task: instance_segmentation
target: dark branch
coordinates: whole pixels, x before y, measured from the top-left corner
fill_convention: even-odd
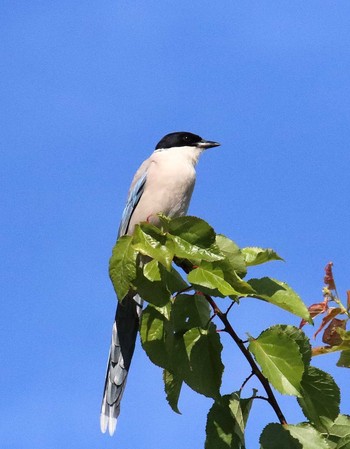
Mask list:
[[[224,314],[220,309],[210,295],[204,294],[204,296],[211,306],[215,317],[215,315],[220,319],[224,326],[224,330],[231,336],[248,362],[252,370],[252,375],[254,375],[258,378],[268,397],[263,399],[268,401],[271,406],[274,410],[281,424],[287,424],[286,418],[284,416],[275,397],[268,380],[262,373],[250,352],[245,346],[243,341],[238,336],[232,327],[227,317],[230,307]],[[192,264],[187,260],[174,258],[174,262],[179,266],[188,274],[193,268]],[[258,397],[262,399],[264,397]]]
[[[254,372],[251,372],[251,373],[244,381],[241,386],[239,391],[241,392],[249,380],[254,376]]]
[[[212,307],[215,313],[224,325],[226,332],[230,335],[237,345],[243,354],[250,365],[253,373],[259,380],[265,390],[267,395],[268,401],[274,410],[281,424],[288,424],[280,408],[274,395],[268,380],[262,373],[257,365],[248,349],[244,345],[243,341],[239,338],[229,322],[226,314],[221,311],[213,299],[209,295],[205,294],[205,297]]]

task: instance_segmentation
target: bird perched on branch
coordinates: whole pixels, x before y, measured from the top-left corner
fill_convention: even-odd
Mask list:
[[[170,217],[182,216],[186,214],[194,187],[196,176],[195,167],[202,152],[206,149],[221,145],[217,142],[204,140],[200,136],[187,132],[173,132],[162,138],[149,158],[142,163],[135,175],[130,187],[126,204],[119,227],[118,238],[123,235],[132,235],[136,224],[146,221],[159,225],[157,214],[161,213]],[[142,300],[134,291],[129,293],[118,304],[114,322],[101,410],[100,425],[103,433],[108,429],[110,436],[114,433],[120,411],[120,404],[125,387],[129,368],[134,350],[140,315],[142,307]]]

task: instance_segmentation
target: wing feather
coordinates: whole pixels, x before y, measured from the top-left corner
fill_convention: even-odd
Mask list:
[[[123,212],[121,221],[118,233],[118,238],[123,235],[127,234],[130,221],[135,210],[140,200],[144,190],[147,178],[147,174],[150,163],[150,160],[145,160],[136,173],[131,185],[128,195],[126,205]]]

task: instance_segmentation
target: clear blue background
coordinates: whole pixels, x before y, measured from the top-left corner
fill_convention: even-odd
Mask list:
[[[349,238],[350,218],[349,195],[350,55],[350,3],[346,1],[186,1],[95,1],[1,0],[0,23],[1,272],[1,309],[0,444],[3,449],[118,448],[203,448],[205,417],[211,401],[184,389],[180,402],[181,416],[175,415],[165,402],[160,369],[151,364],[138,345],[135,355],[115,437],[99,434],[99,410],[116,299],[106,269],[133,172],[165,133],[186,129],[223,144],[205,153],[199,163],[197,184],[189,213],[208,219],[217,231],[232,237],[240,246],[255,245],[275,248],[288,261],[253,270],[252,275],[267,274],[289,282],[308,304],[322,300],[323,268],[328,261],[333,260],[338,291],[344,297],[350,286]],[[255,300],[248,300],[231,312],[231,321],[243,338],[247,330],[253,335],[277,321],[298,325],[296,317]],[[222,391],[227,393],[237,389],[250,370],[232,342],[224,335],[226,371]],[[277,419],[265,402],[256,400],[248,427],[248,449],[256,449],[263,425]],[[350,413],[348,369],[334,368],[330,370],[343,390],[342,411]],[[291,423],[303,420],[293,398],[283,397],[280,404]],[[337,360],[337,356],[313,361],[317,366],[326,369]],[[246,388],[247,395],[257,383],[251,381]]]

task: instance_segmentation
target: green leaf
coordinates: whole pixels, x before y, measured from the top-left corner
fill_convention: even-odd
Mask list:
[[[186,283],[177,270],[172,267],[170,271],[166,270],[163,266],[160,266],[161,279],[164,284],[165,284],[167,288],[172,294],[175,293],[180,292],[189,288],[189,285]]]
[[[154,259],[144,265],[143,272],[144,276],[151,282],[156,281],[160,281],[161,279],[161,275],[159,267],[159,264],[157,260]]]
[[[119,300],[121,301],[129,291],[132,282],[136,276],[136,260],[137,254],[131,244],[132,240],[132,236],[122,236],[117,242],[113,249],[112,255],[109,262],[109,274]]]
[[[243,415],[242,406],[242,400],[237,392],[230,395],[226,395],[219,398],[212,406],[208,414],[206,428],[206,434],[205,449],[245,449],[244,433],[246,422]]]
[[[329,449],[329,446],[327,442],[319,432],[315,428],[310,425],[306,424],[302,424],[300,425],[286,425],[285,428],[289,431],[293,438],[297,439],[301,444],[303,449]]]
[[[211,261],[220,260],[224,258],[224,257],[214,245],[216,236],[212,227],[203,220],[196,217],[186,216],[182,217],[178,217],[171,220],[164,217],[160,217],[162,223],[168,232],[168,236],[173,242],[175,255],[179,258],[182,258],[190,260],[194,262],[202,260]]]
[[[140,333],[142,346],[153,363],[164,368],[172,374],[177,382],[184,381],[195,391],[209,397],[218,397],[223,369],[221,358],[222,346],[214,325],[210,323],[208,329],[203,329],[196,327],[190,329],[184,333],[180,332],[174,333],[170,309],[170,303],[161,309],[148,305],[142,314]]]
[[[155,281],[150,281],[143,273],[142,269],[138,266],[136,278],[133,283],[136,288],[138,294],[146,301],[158,307],[166,305],[170,301],[171,295],[169,290],[166,284],[163,280]],[[150,276],[150,270],[148,270],[148,276]]]
[[[239,247],[231,240],[225,236],[221,234],[217,234],[215,242],[220,251],[225,257],[224,262],[225,260],[226,267],[225,271],[229,269],[231,271],[235,271],[240,277],[244,277],[247,272],[247,270],[244,257]]]
[[[300,396],[301,387],[300,385],[304,369],[304,363],[297,343],[290,337],[286,334],[284,334],[278,329],[272,327],[262,332],[258,338],[250,340],[249,349],[254,355],[261,368],[263,373],[274,387],[281,393],[289,395]]]
[[[255,293],[254,289],[253,289],[249,283],[241,279],[236,272],[232,271],[227,271],[225,265],[223,265],[224,269],[224,277],[227,282],[231,285],[238,294],[240,296],[245,297],[243,296],[248,296]]]
[[[232,287],[235,293],[228,296],[235,297],[231,299],[236,299],[237,296],[245,296],[256,293],[255,292],[251,285],[239,277],[237,273],[232,267],[227,259],[223,259],[223,260],[211,262],[203,261],[200,264],[199,268],[212,273],[218,273],[224,280],[227,283]]]
[[[312,449],[310,448],[304,448],[300,442],[291,436],[291,434],[280,424],[275,423],[271,423],[265,427],[260,437],[260,449]]]
[[[348,340],[343,340],[341,344],[336,346],[324,346],[314,347],[312,352],[313,356],[315,356],[325,354],[342,351],[346,352],[350,351],[350,341]],[[337,331],[340,329],[338,326]]]
[[[291,338],[298,344],[299,348],[305,366],[306,368],[310,364],[311,358],[312,350],[309,338],[305,334],[302,330],[299,329],[294,326],[288,325],[276,325],[272,327],[277,330],[281,329],[281,332],[287,335]]]
[[[133,284],[142,298],[148,302],[158,307],[165,305],[169,302],[172,293],[184,290],[190,287],[182,278],[178,272],[172,267],[169,271],[155,260],[153,260],[144,265],[143,270],[138,266],[136,279],[133,282]]]
[[[347,415],[340,414],[334,421],[335,422],[330,422],[328,423],[326,435],[329,435],[329,438],[333,441],[338,442],[340,438],[344,438],[350,435],[350,417]]]
[[[271,249],[267,249],[256,247],[246,247],[241,250],[245,260],[246,266],[252,266],[262,264],[270,261],[279,260],[284,261],[284,259],[279,256],[275,251]]]
[[[253,393],[251,397],[247,398],[241,398],[240,401],[244,423],[245,427],[246,426],[251,409],[253,402],[253,401],[256,396],[258,390],[254,389],[253,388]]]
[[[350,435],[349,435],[345,437],[340,439],[337,444],[336,449],[350,449]]]
[[[336,352],[343,351],[341,352],[346,352],[350,351],[350,332],[343,329],[337,326],[336,331],[340,336],[342,340],[342,341],[339,345],[335,346],[324,346],[314,347],[312,353],[313,351],[313,356],[319,355]],[[346,363],[347,359],[347,355],[344,355],[342,359],[341,358],[342,362]],[[339,359],[338,364],[340,361]],[[340,366],[342,365],[337,365]]]
[[[215,232],[211,226],[208,223],[201,219],[193,216],[181,216],[173,219],[167,223],[168,232],[174,236],[178,236],[184,241],[201,248],[208,248],[215,243]]]
[[[172,219],[171,218],[167,216],[162,213],[158,213],[157,216],[158,214],[159,221],[161,225],[162,229],[164,232],[168,232],[168,227],[169,223]]]
[[[162,233],[159,228],[147,223],[143,223],[139,225],[136,225],[132,240],[133,247],[142,254],[150,257],[158,261],[169,270],[174,256],[174,250],[172,242],[167,239],[167,236]]]
[[[165,388],[166,398],[170,406],[175,413],[181,414],[178,408],[178,401],[183,381],[177,378],[173,374],[166,370],[163,370],[163,376],[164,384]]]
[[[338,416],[339,412],[340,396],[340,392],[339,388],[332,377],[327,373],[317,368],[310,366],[304,373],[301,384],[302,388],[302,396],[297,399],[305,415],[318,429],[323,431],[325,428],[325,424],[324,417],[332,421]]]
[[[266,277],[259,279],[252,279],[247,282],[252,286],[256,293],[249,295],[250,296],[267,301],[304,319],[309,322],[312,322],[308,309],[299,296],[287,284],[268,277]]]
[[[337,327],[336,330],[342,340],[341,344],[336,346],[332,346],[331,349],[334,351],[341,351],[345,352],[346,351],[350,351],[350,331],[347,331],[341,328],[342,327]],[[344,360],[346,360],[345,355],[343,359]]]
[[[172,334],[171,323],[167,318],[167,314],[170,314],[170,305],[164,308],[164,310],[158,309],[150,305],[149,305],[142,311],[141,320],[140,333],[142,346],[150,359],[155,364],[166,369],[171,369],[172,364],[169,355],[169,346],[171,349],[172,343]]]
[[[219,296],[223,297],[231,295],[235,295],[239,294],[229,283],[225,281],[223,272],[218,267],[212,270],[199,267],[190,272],[187,277],[188,281],[196,288],[204,293],[210,294],[214,296]]]
[[[346,341],[350,342],[350,331],[347,331],[339,327],[338,330],[338,332],[344,342]]]
[[[260,440],[260,449],[331,449],[327,442],[320,433],[315,430],[312,426],[302,424],[297,426],[293,425],[289,425],[281,426],[283,425],[273,423],[266,426],[261,435]]]
[[[183,294],[177,296],[172,307],[172,317],[175,332],[185,332],[194,327],[207,328],[209,323],[210,315],[210,306],[206,299],[201,295],[193,295]]]
[[[350,368],[350,351],[342,351],[339,359],[336,365],[339,367],[343,367]]]
[[[198,246],[192,244],[186,241],[178,236],[174,236],[170,235],[170,237],[173,241],[174,245],[174,251],[175,255],[179,258],[183,258],[188,259],[192,261],[199,261],[204,260],[209,261],[214,261],[223,259],[223,255],[220,255],[217,249],[210,247],[208,249],[204,249]]]
[[[219,336],[214,325],[211,322],[207,331],[199,328],[193,328],[189,330],[183,335],[175,334],[174,341],[174,346],[172,355],[173,359],[173,372],[175,376],[182,379],[195,391],[208,397],[217,398],[219,394],[223,369],[223,365],[221,361],[221,355],[222,347]]]

